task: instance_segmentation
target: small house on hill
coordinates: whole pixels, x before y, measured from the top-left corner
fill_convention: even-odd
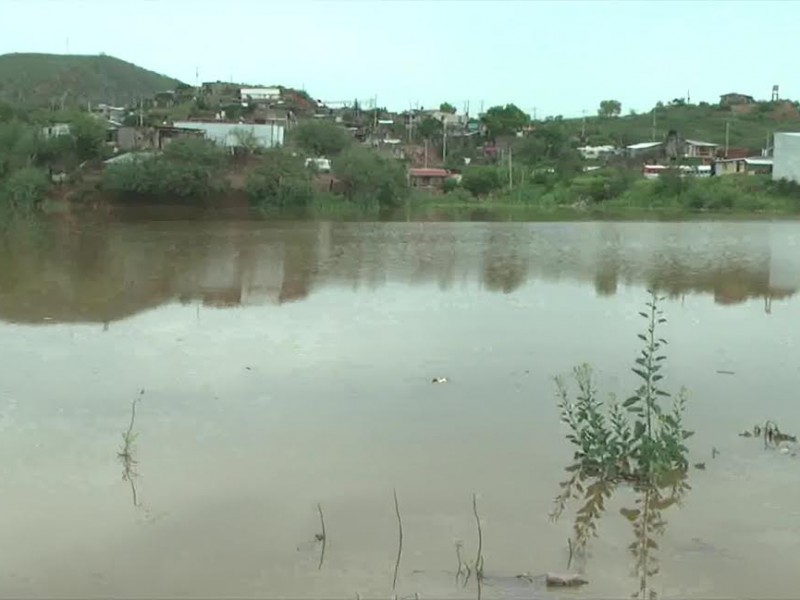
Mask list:
[[[444,181],[452,176],[448,170],[439,168],[411,168],[408,173],[410,186],[417,188],[440,188],[444,185]]]
[[[728,93],[720,96],[720,106],[733,106],[749,104],[754,104],[755,102],[754,98],[748,95],[737,93]]]
[[[626,154],[630,157],[635,157],[648,156],[660,153],[664,142],[658,142],[644,142],[633,144],[626,146]]]
[[[710,159],[715,157],[719,145],[713,143],[695,140],[686,139],[684,142],[684,156],[688,158],[697,158]]]

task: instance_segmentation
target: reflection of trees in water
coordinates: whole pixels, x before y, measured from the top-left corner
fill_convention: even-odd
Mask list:
[[[632,492],[634,496],[633,504],[620,509],[620,513],[630,524],[634,540],[627,547],[633,559],[632,575],[638,579],[638,591],[632,595],[643,599],[656,598],[651,578],[656,576],[660,570],[658,557],[659,541],[665,534],[667,523],[663,513],[671,507],[679,504],[690,489],[686,471],[677,471],[665,477],[657,484],[618,482],[589,472],[579,463],[565,469],[572,475],[561,484],[562,491],[556,499],[556,508],[551,514],[552,520],[558,520],[570,499],[582,502],[575,514],[572,535],[568,541],[570,552],[566,569],[576,568],[583,573],[590,557],[589,544],[592,539],[598,537],[597,528],[599,521],[605,513],[607,504],[617,491]]]
[[[489,290],[510,293],[516,290],[525,282],[528,272],[529,258],[523,254],[523,247],[519,242],[516,237],[509,233],[491,229],[489,233],[484,247],[483,270],[482,275],[484,286]]]

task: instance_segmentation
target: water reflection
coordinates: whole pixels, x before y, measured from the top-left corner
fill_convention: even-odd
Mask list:
[[[478,284],[492,292],[509,293],[540,280],[570,279],[592,284],[598,295],[609,296],[629,285],[654,287],[675,298],[694,293],[711,295],[718,304],[741,303],[755,298],[763,301],[766,314],[772,311],[772,301],[793,295],[800,286],[800,265],[796,259],[800,227],[791,223],[371,223],[223,221],[92,222],[57,216],[47,221],[9,228],[0,234],[0,319],[22,323],[83,322],[109,323],[164,304],[178,301],[220,308],[301,301],[325,286],[376,287],[392,283],[435,284],[444,291],[456,285]]]
[[[567,570],[574,568],[581,573],[585,572],[587,562],[590,557],[589,542],[598,536],[598,522],[605,513],[607,505],[617,492],[632,497],[618,512],[630,523],[633,540],[627,548],[633,559],[632,575],[638,580],[638,589],[631,596],[643,599],[654,599],[657,595],[652,586],[652,580],[659,572],[659,540],[665,536],[667,522],[663,513],[670,508],[679,505],[690,488],[686,470],[679,470],[655,484],[622,482],[599,476],[587,469],[579,462],[565,469],[572,475],[560,484],[563,491],[556,497],[556,508],[551,514],[552,520],[558,520],[570,500],[582,502],[575,514],[572,537],[568,540],[569,554],[567,562]]]

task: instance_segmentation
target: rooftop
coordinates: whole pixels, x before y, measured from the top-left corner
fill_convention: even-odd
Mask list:
[[[717,147],[720,145],[718,144],[701,141],[686,139],[685,142],[690,145],[694,146],[703,147]]]
[[[627,146],[627,149],[634,150],[638,150],[652,148],[656,147],[662,144],[662,142],[643,142],[634,144]]]

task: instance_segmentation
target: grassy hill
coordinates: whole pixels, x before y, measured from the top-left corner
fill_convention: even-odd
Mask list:
[[[675,105],[656,108],[655,140],[663,140],[669,130],[675,129],[681,137],[725,145],[726,123],[729,123],[729,147],[734,148],[747,148],[755,153],[765,146],[768,137],[779,131],[800,131],[800,113],[793,102],[762,102],[745,107],[731,108],[714,105]],[[653,112],[643,114],[614,117],[586,117],[585,130],[589,145],[609,144],[626,145],[641,142],[651,141],[653,134]],[[583,119],[565,119],[565,124],[571,134],[580,137],[583,125]]]
[[[180,81],[145,69],[110,56],[35,54],[0,54],[0,101],[30,107],[57,105],[71,106],[88,102],[122,105],[135,103],[139,97],[148,97],[159,91],[172,90]]]

